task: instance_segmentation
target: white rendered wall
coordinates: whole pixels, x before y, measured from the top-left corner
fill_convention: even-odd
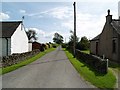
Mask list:
[[[11,51],[12,55],[14,53],[19,53],[28,52],[28,38],[24,29],[22,25],[21,27],[21,24],[20,24],[17,29],[14,33],[11,38]],[[22,28],[22,29],[21,30],[21,28]]]
[[[28,47],[28,51],[32,51],[32,43],[27,44],[30,45]]]

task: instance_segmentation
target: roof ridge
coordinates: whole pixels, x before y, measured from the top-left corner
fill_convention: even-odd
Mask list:
[[[0,22],[5,23],[22,23],[22,21],[0,21]]]
[[[120,19],[111,19],[114,21],[120,21]]]

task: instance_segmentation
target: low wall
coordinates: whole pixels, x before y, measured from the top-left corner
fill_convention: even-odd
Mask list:
[[[85,63],[89,66],[93,68],[95,70],[100,73],[105,74],[108,72],[108,60],[107,59],[103,59],[94,55],[90,54],[88,54],[84,53],[77,49],[76,50],[76,58],[81,61]],[[73,49],[71,48],[67,49],[72,53],[73,53]]]
[[[76,50],[76,57],[84,62],[93,68],[97,71],[101,73],[107,73],[108,69],[108,60],[106,59],[101,59],[101,58],[94,55],[84,53],[79,50]]]
[[[40,50],[37,49],[29,52],[19,54],[15,54],[7,56],[2,57],[2,62],[1,60],[2,66],[3,67],[5,67],[13,65],[18,63],[22,61],[28,59],[26,58],[30,58],[39,53],[40,53]]]

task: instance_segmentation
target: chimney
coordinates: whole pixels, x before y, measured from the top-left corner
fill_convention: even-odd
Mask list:
[[[112,15],[110,15],[110,10],[108,9],[107,13],[108,11],[108,15],[106,17],[106,23],[110,24],[112,21]]]

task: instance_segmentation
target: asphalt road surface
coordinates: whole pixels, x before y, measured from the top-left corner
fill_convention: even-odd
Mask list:
[[[64,51],[60,48],[62,47],[58,47],[56,50],[47,54],[36,61],[28,65],[18,69],[12,72],[6,74],[2,76],[2,87],[5,88],[94,88],[94,86],[84,80],[77,72],[70,62],[67,58]]]

